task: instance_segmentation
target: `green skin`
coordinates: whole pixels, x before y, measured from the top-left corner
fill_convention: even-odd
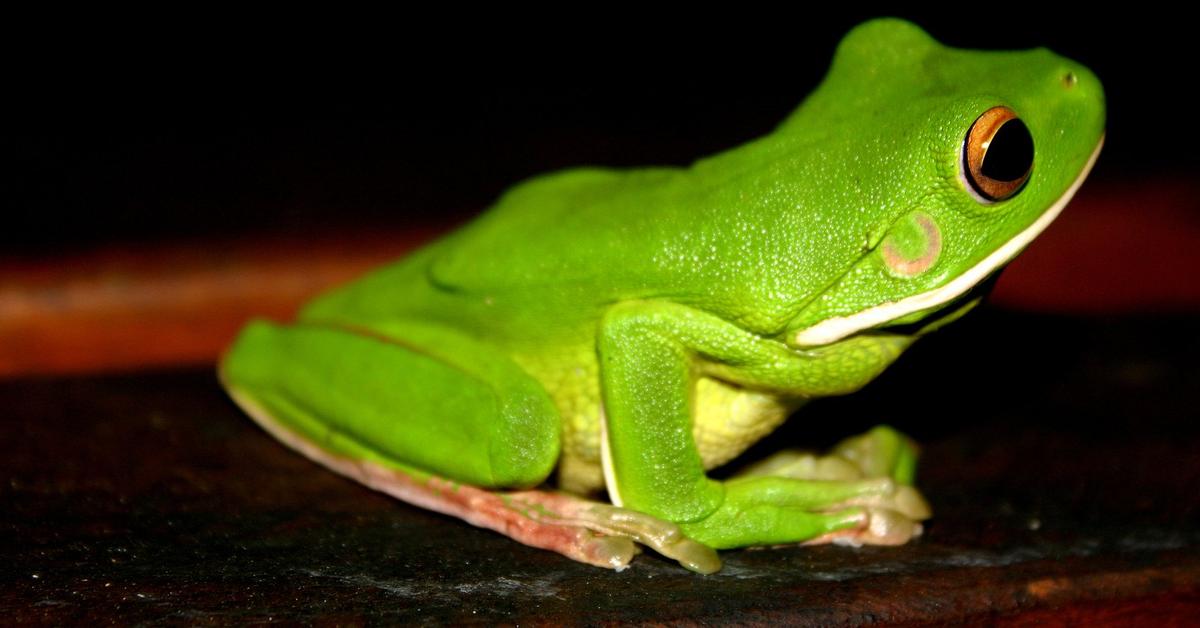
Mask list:
[[[375,465],[428,488],[431,479],[495,489],[537,486],[548,479],[573,442],[599,443],[601,462],[588,473],[560,473],[561,486],[588,491],[602,468],[609,497],[619,506],[674,525],[687,538],[713,548],[843,539],[849,542],[904,542],[929,511],[911,485],[916,457],[911,443],[885,427],[848,442],[828,455],[726,481],[710,479],[694,434],[695,418],[716,396],[695,392],[702,377],[790,410],[809,398],[854,392],[877,375],[920,335],[955,318],[978,301],[973,289],[1015,255],[1061,208],[1091,166],[1103,138],[1104,102],[1101,84],[1088,69],[1045,50],[989,52],[946,48],[906,22],[879,19],[859,26],[843,39],[826,79],[772,134],[689,166],[626,171],[580,169],[538,177],[511,190],[474,222],[403,259],[309,304],[291,326],[251,322],[222,361],[221,378],[237,400],[272,432],[321,462]],[[964,137],[981,113],[999,104],[1013,109],[1027,125],[1036,147],[1030,179],[1013,197],[990,203],[971,190],[962,173]]]

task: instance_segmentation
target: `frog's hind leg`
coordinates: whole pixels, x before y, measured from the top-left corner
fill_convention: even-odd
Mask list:
[[[524,544],[556,551],[581,562],[618,569],[628,564],[639,541],[695,570],[708,573],[720,567],[714,551],[685,537],[676,525],[631,511],[560,493],[534,490],[503,492],[480,489],[537,485],[549,475],[557,458],[560,420],[543,388],[508,359],[488,347],[448,331],[415,326],[368,333],[318,325],[286,327],[258,321],[247,328],[222,362],[220,377],[236,402],[268,432],[307,457],[366,485],[413,504],[450,515],[502,533]]]
[[[338,456],[321,448],[275,421],[269,412],[253,400],[233,392],[233,396],[240,406],[273,436],[314,461],[374,489],[411,504],[455,517],[476,526],[496,531],[526,545],[557,552],[579,562],[619,570],[625,568],[637,553],[636,540],[700,573],[713,573],[721,567],[714,551],[684,536],[678,526],[643,514],[563,493],[537,490],[502,492],[483,489],[419,471]]]

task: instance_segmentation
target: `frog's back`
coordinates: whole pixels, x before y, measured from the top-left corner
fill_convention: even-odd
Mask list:
[[[653,242],[666,242],[669,221],[661,218],[676,203],[669,198],[682,190],[686,171],[669,168],[622,170],[588,168],[570,170],[534,178],[507,191],[495,205],[469,224],[389,266],[376,270],[358,281],[319,298],[306,308],[303,318],[364,322],[401,318],[443,322],[470,332],[486,331],[493,340],[505,335],[522,339],[550,320],[561,326],[592,321],[609,302],[649,296],[664,284],[656,279],[652,254],[618,258],[622,251],[647,251]],[[634,240],[645,240],[648,246],[636,246]],[[554,330],[542,328],[540,335]]]
[[[520,290],[543,286],[560,287],[583,283],[595,289],[604,285],[629,285],[617,275],[646,279],[654,273],[636,259],[623,259],[618,267],[612,258],[618,251],[650,250],[646,247],[633,248],[634,241],[653,238],[646,230],[670,221],[663,221],[684,186],[687,171],[671,168],[626,170],[579,168],[538,177],[519,185],[504,194],[491,209],[454,235],[432,263],[429,276],[441,287],[465,292]]]

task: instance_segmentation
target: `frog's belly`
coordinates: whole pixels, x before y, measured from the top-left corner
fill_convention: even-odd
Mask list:
[[[562,417],[561,450],[557,474],[557,484],[561,489],[580,494],[586,494],[602,489],[604,484],[600,463],[599,422],[601,403],[599,384],[599,371],[593,342],[551,350],[544,348],[532,353],[513,352],[514,360],[546,388]]]
[[[753,391],[705,377],[697,381],[694,400],[696,409],[693,430],[693,435],[705,468],[710,469],[730,461],[779,426],[799,404],[799,398],[782,398],[776,395]]]
[[[563,418],[562,447],[557,476],[558,487],[571,492],[585,494],[603,490],[604,482],[601,464],[600,419],[602,408],[599,385],[598,367],[593,356],[588,359],[571,360],[569,368],[561,366],[567,361],[517,360],[547,387]],[[748,390],[703,376],[697,381],[693,399],[696,410],[693,426],[693,435],[705,469],[710,469],[729,461],[776,428],[797,405],[797,401]]]

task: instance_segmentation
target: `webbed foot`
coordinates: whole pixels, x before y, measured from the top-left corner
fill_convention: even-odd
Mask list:
[[[881,545],[901,545],[922,533],[921,522],[931,517],[931,510],[925,498],[912,486],[918,453],[916,444],[908,437],[887,426],[877,426],[866,433],[845,439],[823,456],[799,450],[785,450],[744,469],[737,478],[778,477],[830,483],[831,487],[848,483],[869,484],[873,479],[875,486],[852,497],[824,505],[819,510],[825,513],[838,513],[854,507],[862,508],[862,516],[852,526],[818,535],[804,543],[809,544],[831,543],[858,546],[866,544]]]

